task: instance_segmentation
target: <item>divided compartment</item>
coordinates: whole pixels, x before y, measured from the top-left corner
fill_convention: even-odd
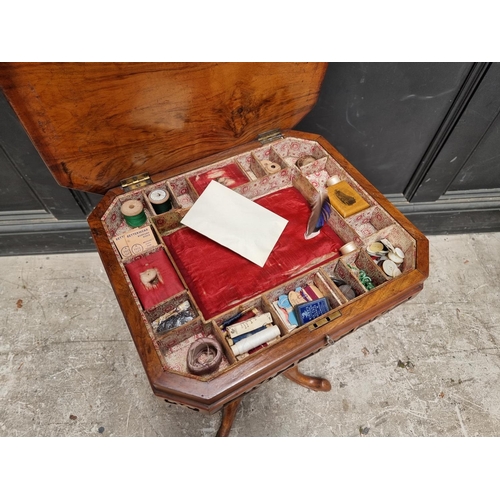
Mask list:
[[[341,301],[343,304],[355,299],[350,299],[344,295],[337,285],[334,282],[334,280],[341,280],[351,287],[356,294],[355,298],[360,296],[367,292],[366,288],[360,283],[355,274],[350,270],[342,259],[339,259],[322,267],[322,271],[327,277],[327,281],[332,289],[341,297]]]
[[[300,325],[295,313],[293,305],[280,297],[289,296],[290,292],[295,292],[299,288],[305,289],[307,285],[311,284],[315,286],[327,300],[328,304],[328,311],[323,314],[327,314],[341,305],[342,301],[337,291],[334,291],[328,280],[327,276],[323,274],[322,269],[305,274],[287,282],[271,290],[264,295],[265,300],[269,303],[277,315],[279,323],[286,335],[292,334],[306,324]]]
[[[349,224],[337,211],[332,209],[327,223],[332,230],[341,238],[344,243],[350,242],[354,242],[358,248],[362,247],[364,243],[360,237]],[[312,207],[313,200],[318,196],[318,191],[306,176],[298,174],[293,177],[293,186],[301,193]]]
[[[333,176],[339,177],[340,181],[346,181],[356,188],[359,192],[363,193],[363,197],[366,198],[363,190],[361,190],[351,177],[347,175],[345,170],[329,155],[324,158],[320,158],[315,162],[299,168],[301,172],[317,190],[327,188],[326,184],[329,178]]]
[[[327,167],[329,158],[321,158],[314,162],[299,168],[301,172],[315,188],[315,189],[319,191],[326,188],[326,183],[329,178],[333,175],[338,175],[335,170],[333,174],[328,166]]]
[[[192,196],[191,189],[188,185],[185,174],[181,174],[183,175],[176,176],[169,179],[166,182],[173,197],[177,206],[181,209],[189,209],[194,203],[197,197]]]
[[[262,148],[252,152],[253,161],[251,165],[252,170],[258,178],[276,174],[282,170],[288,168],[288,166],[280,156],[276,153],[272,147]],[[270,164],[275,166],[273,168]]]
[[[394,223],[393,225],[388,226],[375,233],[365,240],[365,248],[374,242],[382,239],[386,239],[396,248],[400,248],[404,254],[404,260],[398,267],[402,273],[414,270],[416,265],[416,242],[404,229]]]
[[[169,197],[167,202],[171,205],[165,213],[167,213],[172,210],[179,209],[180,206],[176,198],[174,197],[170,187],[168,185],[168,181],[162,181],[148,186],[142,190],[143,194],[148,210],[152,217],[162,214],[157,212],[155,205],[151,202],[149,198],[149,194],[154,191],[160,189],[167,192]]]
[[[258,176],[254,173],[254,165],[257,161],[254,156],[254,152],[269,149],[265,147],[263,147],[256,150],[252,150],[248,152],[239,155],[234,158],[237,164],[241,167],[248,177],[250,181],[256,180]]]
[[[200,318],[199,312],[192,297],[188,291],[183,291],[160,303],[144,313],[147,321],[150,324],[153,336],[153,340],[161,340],[178,328],[186,325],[196,319]]]
[[[195,318],[194,320],[169,332],[156,340],[156,344],[164,359],[166,369],[180,374],[203,379],[208,380],[216,376],[230,365],[230,354],[225,343],[211,323],[205,323],[199,318]],[[194,374],[189,371],[187,361],[188,352],[192,344],[199,339],[212,339],[216,341],[220,347],[222,354],[222,358],[219,366],[213,372],[202,375]],[[203,353],[201,353],[200,363],[204,361],[203,357]],[[205,359],[208,360],[210,356]]]
[[[262,197],[280,190],[290,187],[294,184],[294,179],[297,173],[289,167],[282,169],[275,174],[260,177],[255,180],[243,185],[239,186],[234,189],[235,192],[249,199],[254,201]]]
[[[143,310],[147,311],[154,308],[163,302],[186,290],[186,287],[180,275],[163,246],[160,246],[152,250],[131,258],[123,262],[125,274],[137,300]]]
[[[151,218],[152,214],[143,194],[142,190],[135,190],[117,197],[113,201],[101,219],[110,242],[115,237],[137,228],[130,227],[126,222],[124,217],[121,212],[121,207],[127,202],[133,200],[140,201],[143,205],[146,216],[146,220],[141,227],[145,225]]]
[[[197,169],[185,176],[187,187],[192,199],[195,200],[202,194],[211,181],[215,181],[231,189],[234,189],[242,185],[247,183],[251,180],[248,175],[235,158],[231,158]]]
[[[385,274],[374,262],[369,255],[364,249],[357,250],[359,251],[352,252],[340,258],[341,263],[350,274],[362,285],[364,290],[369,291],[360,279],[358,270],[364,271],[371,281],[374,287],[374,288],[388,281],[388,278]],[[340,279],[344,279],[341,276]]]
[[[218,333],[218,336],[223,339],[225,346],[227,347],[228,357],[232,362],[238,361],[252,354],[270,346],[278,342],[285,331],[277,313],[265,297],[260,296],[244,303],[237,307],[227,311],[220,315],[212,321],[214,328]],[[252,348],[249,352],[243,353],[236,356],[233,352],[231,346],[239,342],[233,342],[225,325],[226,321],[231,323],[226,326],[230,327],[247,320],[258,315],[268,314],[268,312],[271,316],[273,325],[277,326],[279,330],[279,336]],[[255,314],[255,316],[249,314],[252,310]],[[239,318],[236,316],[240,314],[244,314]]]
[[[115,198],[101,219],[103,223],[104,228],[117,258],[121,262],[158,248],[162,243],[158,233],[151,223],[151,208],[147,203],[141,189]],[[129,226],[121,212],[122,206],[132,200],[140,201],[143,205],[146,218],[143,224],[137,227]]]
[[[342,278],[360,296],[368,291],[360,281],[357,271],[349,266],[364,270],[376,287],[391,279],[379,268],[366,251],[368,244],[385,238],[404,252],[405,258],[401,266],[402,273],[415,268],[416,241],[391,218],[316,142],[299,139],[286,138],[240,155],[208,165],[119,196],[112,202],[102,218],[103,224],[110,241],[115,237],[143,227],[150,227],[156,240],[156,246],[130,258],[121,257],[114,244],[114,249],[138,307],[143,317],[165,370],[208,381],[233,364],[276,343],[350,301],[332,280]],[[327,180],[334,174],[347,183],[371,206],[345,219],[334,209],[327,223],[343,242],[352,242],[358,247],[354,251],[309,271],[254,298],[209,320],[205,320],[162,238],[183,227],[180,221],[211,180],[227,179],[222,183],[246,197],[253,200],[282,189],[293,186],[311,203],[319,190],[326,187]],[[262,314],[270,313],[274,324],[279,331],[279,336],[245,353],[235,356],[220,325],[238,312],[249,308],[257,308]],[[317,287],[328,302],[328,311],[302,324],[290,325],[287,312],[273,305],[280,296],[304,287],[309,283]],[[222,362],[214,372],[204,375],[190,373],[187,366],[187,354],[194,341],[205,338],[216,339],[222,350]],[[160,268],[161,284],[140,279],[141,272],[133,269],[140,261],[146,261],[158,253],[168,268],[166,272]],[[139,228],[128,227],[120,210],[123,204],[132,199],[142,201],[147,221]],[[165,213],[157,214],[148,197],[149,192],[159,188],[169,192],[172,208]],[[167,282],[169,291],[151,301],[144,298],[154,293]],[[274,173],[264,170],[262,161],[272,161],[281,168]],[[303,166],[296,166],[297,160],[306,155],[314,156],[315,160]],[[158,332],[157,327],[161,321],[170,325],[166,331]]]
[[[305,140],[296,138],[287,138],[273,143],[272,148],[276,153],[287,165],[300,168],[300,163],[297,165],[298,160],[311,155],[315,160],[311,163],[315,163],[318,160],[328,156],[326,152],[319,144],[314,141]]]
[[[181,208],[179,209],[173,209],[163,214],[153,216],[151,220],[156,230],[161,238],[180,228],[185,227],[180,223],[189,210],[189,208]]]
[[[383,210],[378,206],[371,206],[371,207],[347,218],[346,221],[353,229],[360,238],[364,239],[368,238],[382,229],[394,225],[394,220]]]
[[[252,158],[251,154],[234,158],[229,158],[197,169],[188,173],[179,175],[168,179],[166,183],[178,209],[189,209],[195,202],[211,180],[217,180],[231,189],[254,180],[255,176],[249,167],[244,167],[240,161],[241,160],[245,166],[248,162],[248,156]]]

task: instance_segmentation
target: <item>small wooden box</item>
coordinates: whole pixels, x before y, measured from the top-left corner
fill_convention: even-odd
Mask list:
[[[97,248],[129,328],[154,394],[169,401],[209,413],[214,413],[256,387],[420,292],[428,275],[428,240],[323,137],[291,130],[315,103],[327,65],[310,63],[180,64],[7,64],[0,64],[0,84],[54,177],[66,187],[105,194],[88,219]],[[203,190],[208,179],[219,180],[247,198],[263,204],[273,200],[275,210],[287,212],[295,231],[277,244],[302,249],[296,262],[283,258],[265,278],[242,261],[210,248],[218,257],[210,260],[197,237],[180,223]],[[305,243],[303,235],[313,200],[334,174],[344,181],[365,201],[367,207],[350,216],[333,210],[325,227],[325,237]],[[223,329],[223,323],[239,312],[254,308],[271,314],[281,336],[249,354],[235,357]],[[146,223],[156,237],[157,245],[124,259],[112,240],[129,229],[120,212],[121,205],[131,199],[139,200],[145,205]],[[281,296],[307,285],[315,286],[328,301],[330,312],[293,329],[274,305]],[[180,287],[165,279],[173,287],[156,301],[145,302],[145,292],[132,279],[130,270],[138,260],[155,257],[171,268]],[[195,375],[186,368],[186,356],[190,346],[197,338],[215,338],[224,350],[220,366],[214,373]],[[369,244],[383,239],[405,252],[399,277],[388,277],[367,252]],[[193,315],[185,324],[158,334],[158,320],[188,301]],[[147,196],[156,187],[168,191],[174,208],[158,215]],[[333,280],[346,281],[358,296],[348,299]],[[342,256],[339,246],[352,241],[356,249]],[[368,289],[361,279],[359,269],[369,277],[374,288]],[[315,159],[301,168],[296,164],[304,155]],[[238,274],[245,267],[245,280]]]

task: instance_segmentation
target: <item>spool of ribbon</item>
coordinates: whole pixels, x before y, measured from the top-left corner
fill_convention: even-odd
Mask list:
[[[166,190],[162,189],[155,189],[149,193],[148,198],[151,203],[156,214],[161,214],[166,212],[172,209],[172,205],[169,194]]]
[[[280,331],[278,326],[274,325],[270,327],[251,336],[232,346],[231,348],[235,356],[243,354],[260,345],[272,340],[276,338],[280,335]]]
[[[126,223],[131,227],[139,227],[145,223],[147,219],[142,202],[138,200],[128,200],[122,204],[121,209],[120,209]]]

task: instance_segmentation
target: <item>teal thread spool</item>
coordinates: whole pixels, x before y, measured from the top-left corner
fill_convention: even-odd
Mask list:
[[[121,212],[127,224],[131,227],[139,227],[145,223],[147,219],[142,202],[138,200],[128,200],[122,204],[121,208]]]
[[[161,214],[166,212],[172,209],[172,205],[169,194],[166,190],[160,189],[155,189],[149,193],[148,198],[151,203],[156,214]]]

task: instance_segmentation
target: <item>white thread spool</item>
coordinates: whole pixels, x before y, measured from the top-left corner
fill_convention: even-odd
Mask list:
[[[398,248],[396,248],[394,252],[389,252],[387,255],[389,259],[397,264],[401,264],[404,260],[404,253]]]
[[[357,247],[355,243],[351,241],[347,243],[339,249],[340,253],[343,255],[345,255],[354,251],[358,248]]]
[[[246,353],[252,349],[277,337],[281,334],[278,326],[274,325],[242,340],[231,347],[234,354],[236,356]]]
[[[328,186],[332,186],[340,182],[341,180],[339,176],[338,175],[334,175],[327,179],[326,184]]]

